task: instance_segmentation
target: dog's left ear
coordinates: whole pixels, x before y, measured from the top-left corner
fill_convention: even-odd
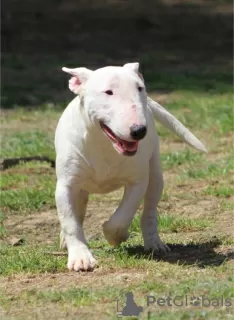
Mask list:
[[[71,74],[73,76],[69,81],[69,88],[73,93],[78,94],[80,91],[81,85],[85,84],[89,78],[93,71],[86,68],[79,68],[71,69],[64,67],[63,66],[62,70],[67,73]]]
[[[133,71],[134,72],[138,75],[143,82],[144,82],[143,76],[142,75],[139,71],[139,63],[137,62],[133,63],[128,63],[123,66],[123,67]]]
[[[135,72],[136,73],[140,72],[139,71],[139,63],[137,62],[133,63],[128,63],[123,66],[123,67],[131,70]]]

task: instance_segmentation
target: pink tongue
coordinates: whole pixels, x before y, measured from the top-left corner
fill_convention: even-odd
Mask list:
[[[127,151],[130,151],[131,152],[136,150],[138,145],[138,142],[133,142],[121,141],[122,143],[123,148]]]

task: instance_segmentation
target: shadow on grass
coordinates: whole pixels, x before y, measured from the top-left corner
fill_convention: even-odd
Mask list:
[[[210,266],[219,266],[225,261],[230,260],[234,258],[234,251],[229,252],[225,254],[215,252],[214,248],[216,248],[223,243],[218,239],[212,239],[212,240],[201,243],[192,242],[188,244],[173,244],[167,243],[171,250],[168,254],[163,255],[159,254],[152,254],[145,252],[143,246],[125,247],[126,253],[130,256],[134,255],[136,259],[149,259],[157,261],[163,261],[168,262],[173,264],[186,265],[196,265],[201,268],[204,268]]]

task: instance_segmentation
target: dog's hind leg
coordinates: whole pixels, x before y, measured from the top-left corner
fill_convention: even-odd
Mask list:
[[[140,204],[141,199],[143,198],[147,188],[148,182],[148,177],[144,181],[138,184],[125,187],[124,194],[123,198],[120,205],[110,219],[103,224],[103,232],[107,240],[111,245],[116,246],[120,244],[121,242],[126,241],[129,235],[128,229],[131,224],[133,218]]]
[[[157,141],[155,149],[151,159],[150,160],[150,165],[149,182],[147,190],[144,201],[144,208],[143,213],[141,219],[141,226],[144,242],[144,246],[145,250],[160,251],[164,252],[169,251],[168,246],[163,243],[160,238],[158,234],[157,211],[157,206],[160,200],[163,189],[163,177],[160,163],[159,148],[159,141]]]

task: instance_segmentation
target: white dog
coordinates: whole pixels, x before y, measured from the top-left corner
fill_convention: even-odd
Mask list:
[[[56,204],[61,226],[61,246],[68,248],[68,270],[92,270],[97,263],[87,245],[82,227],[87,205],[89,193],[108,193],[124,186],[124,195],[120,205],[108,221],[103,224],[103,232],[108,242],[115,246],[126,240],[129,236],[128,229],[143,197],[144,197],[144,209],[141,218],[141,228],[143,236],[145,250],[168,251],[169,249],[160,239],[157,229],[157,207],[163,188],[163,178],[160,164],[159,145],[159,138],[155,131],[154,116],[169,129],[178,135],[186,142],[197,149],[206,152],[204,145],[176,119],[159,104],[148,98],[142,76],[138,71],[139,63],[129,63],[121,67],[105,67],[94,71],[84,68],[69,69],[64,67],[63,70],[73,76],[69,82],[69,87],[71,91],[78,95],[68,106],[59,120],[55,136],[57,185],[56,190]]]

